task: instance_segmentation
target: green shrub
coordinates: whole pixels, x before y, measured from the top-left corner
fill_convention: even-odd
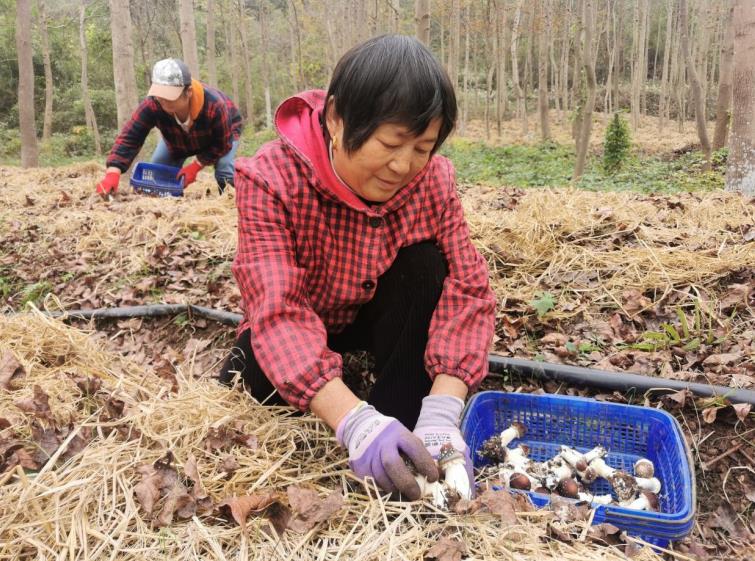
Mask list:
[[[609,174],[614,174],[620,171],[629,153],[631,146],[629,130],[628,126],[625,120],[621,117],[619,113],[615,113],[614,116],[606,130],[604,148],[603,167],[605,172]]]

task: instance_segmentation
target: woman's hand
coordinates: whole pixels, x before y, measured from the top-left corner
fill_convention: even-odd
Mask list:
[[[423,474],[431,483],[438,480],[438,469],[432,457],[421,441],[396,419],[379,413],[374,407],[364,402],[360,404],[349,412],[338,425],[336,436],[340,444],[348,449],[350,467],[358,477],[371,476],[382,489],[389,492],[397,491],[411,500],[418,500],[422,495],[413,473],[404,461],[402,454],[412,462],[419,473]]]
[[[469,488],[471,492],[471,496],[463,498],[471,498],[474,494],[474,485],[473,464],[469,449],[462,436],[459,428],[459,424],[464,402],[461,398],[451,395],[431,394],[423,399],[420,415],[413,433],[421,440],[428,451],[435,460],[439,457],[442,445],[450,443],[454,449],[464,454],[466,471],[469,479]]]

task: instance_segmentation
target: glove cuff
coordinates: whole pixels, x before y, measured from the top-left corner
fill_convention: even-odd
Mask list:
[[[357,405],[347,412],[336,428],[336,438],[339,444],[344,448],[348,448],[348,441],[352,435],[353,429],[356,423],[361,417],[356,414],[363,409],[370,409],[376,412],[373,406],[364,401],[360,401]]]
[[[464,406],[464,401],[457,397],[449,395],[429,395],[423,398],[421,410],[415,429],[426,427],[451,427],[458,428],[462,411]]]

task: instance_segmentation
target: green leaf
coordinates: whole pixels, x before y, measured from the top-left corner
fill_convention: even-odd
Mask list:
[[[547,313],[555,308],[555,297],[549,292],[536,292],[536,298],[529,303],[536,311],[538,315],[538,318],[542,318]]]

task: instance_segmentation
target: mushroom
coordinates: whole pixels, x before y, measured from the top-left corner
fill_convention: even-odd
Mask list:
[[[506,465],[514,467],[520,467],[525,469],[532,463],[528,456],[530,449],[528,445],[521,444],[514,449],[508,449],[506,460]]]
[[[659,507],[659,503],[657,495],[651,492],[643,491],[639,497],[633,500],[624,501],[620,502],[620,506],[631,509],[638,510],[658,511]]]
[[[421,474],[415,474],[415,478],[420,488],[422,498],[431,498],[434,505],[439,508],[443,509],[447,508],[448,502],[448,498],[443,484],[439,481],[433,482],[429,482],[425,476]]]
[[[502,448],[506,448],[510,442],[517,438],[520,438],[524,436],[526,432],[526,427],[522,423],[518,422],[513,422],[508,428],[501,432],[500,437],[500,445]]]
[[[589,467],[593,468],[597,475],[605,479],[609,479],[615,474],[616,470],[606,464],[602,457],[599,456],[592,459],[589,463]]]
[[[572,448],[562,445],[559,456],[576,470],[577,474],[584,483],[589,484],[595,481],[597,474],[595,470],[589,466],[589,461],[599,456],[605,450],[602,446],[595,448],[586,454],[583,454]]]
[[[638,489],[636,479],[632,475],[620,470],[615,470],[613,475],[608,479],[620,502],[629,500],[634,497]]]
[[[574,473],[571,467],[562,460],[558,460],[551,463],[551,464],[545,478],[545,487],[552,490],[556,488],[562,481],[573,478]]]
[[[529,474],[516,471],[506,470],[502,470],[502,479],[508,487],[523,490],[529,490],[534,487],[539,486],[539,482],[531,477]]]
[[[567,478],[562,480],[556,485],[555,490],[558,494],[565,497],[574,498],[578,498],[579,492],[579,487],[575,479],[571,478]]]
[[[613,499],[610,494],[600,495],[594,495],[590,493],[579,492],[577,498],[581,501],[589,502],[591,503],[607,505],[612,503]]]
[[[654,477],[648,478],[640,477],[636,477],[635,479],[637,487],[641,490],[656,494],[660,492],[661,488],[660,480]]]
[[[583,473],[579,473],[581,480],[584,484],[590,484],[594,482],[598,477],[598,475],[595,469],[589,466]]]
[[[588,465],[596,458],[604,458],[607,454],[606,448],[601,445],[598,445],[591,450],[584,454],[584,458]]]
[[[637,477],[642,478],[652,478],[654,475],[654,464],[649,460],[645,458],[640,458],[635,462],[634,467],[634,473]]]
[[[466,461],[464,455],[460,452],[454,449],[451,444],[444,444],[441,448],[440,454],[438,460],[439,469],[444,473],[444,482],[447,489],[454,491],[462,498],[467,499],[471,499],[471,490],[468,472],[466,469]]]

